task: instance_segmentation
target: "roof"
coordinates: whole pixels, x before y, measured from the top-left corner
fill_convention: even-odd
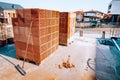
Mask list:
[[[15,4],[10,3],[0,2],[0,8],[4,10],[11,10],[21,8],[23,8],[21,5]]]
[[[82,14],[83,16],[84,12],[82,11],[75,11],[74,13],[78,14]]]
[[[104,13],[96,10],[89,10],[91,11],[86,11],[83,13],[99,13],[103,14]]]

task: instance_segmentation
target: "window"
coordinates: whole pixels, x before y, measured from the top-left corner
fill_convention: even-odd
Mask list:
[[[111,9],[112,5],[111,3],[108,8],[109,9]]]
[[[109,14],[111,11],[108,11]]]

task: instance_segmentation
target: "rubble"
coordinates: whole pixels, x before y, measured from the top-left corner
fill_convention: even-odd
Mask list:
[[[59,69],[66,68],[74,68],[76,66],[70,62],[70,55],[68,55],[68,57],[67,61],[63,61],[61,65],[60,63],[58,66]]]

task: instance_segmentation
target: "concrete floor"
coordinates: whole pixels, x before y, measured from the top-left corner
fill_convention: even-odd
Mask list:
[[[14,67],[14,66],[9,63],[2,58],[0,56],[0,80],[96,80],[94,74],[94,72],[87,66],[87,62],[88,58],[94,59],[96,56],[96,39],[94,38],[79,37],[79,33],[76,33],[74,36],[74,42],[70,45],[66,47],[67,46],[59,46],[59,48],[51,55],[44,60],[42,62],[39,66],[29,63],[25,62],[25,66],[24,70],[28,73],[24,76],[22,76]],[[61,64],[68,59],[68,55],[70,58],[69,62],[76,66],[72,68],[61,68],[60,70],[59,65]],[[14,58],[6,57],[10,60],[16,64],[20,64],[18,65],[22,66],[22,61],[18,60]]]

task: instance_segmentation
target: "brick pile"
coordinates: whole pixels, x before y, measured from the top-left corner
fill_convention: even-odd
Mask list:
[[[52,53],[58,48],[59,40],[59,12],[57,11],[47,10],[43,9],[39,9],[35,8],[36,9],[18,9],[16,10],[17,16],[17,18],[13,18],[12,21],[14,33],[14,38],[16,49],[16,57],[19,58],[23,58],[24,60],[24,56],[26,51],[27,41],[30,30],[30,24],[32,24],[30,38],[28,44],[28,48],[26,56],[26,60],[34,62],[37,64],[42,63],[40,62]]]
[[[60,17],[59,30],[59,44],[66,45],[66,46],[73,41],[73,37],[75,30],[76,14],[75,13],[69,12],[60,12]]]

